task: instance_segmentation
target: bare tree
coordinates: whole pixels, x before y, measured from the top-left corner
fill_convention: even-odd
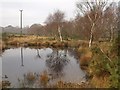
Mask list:
[[[117,26],[117,9],[115,1],[114,3],[110,3],[112,4],[105,10],[103,18],[104,20],[103,24],[104,24],[106,32],[109,32],[109,34],[107,33],[108,34],[110,39],[109,39],[111,43],[113,41],[115,37],[115,33]]]
[[[118,7],[118,23],[117,27],[118,33],[118,43],[120,43],[120,2],[119,0]],[[120,56],[120,44],[118,44],[118,56]]]
[[[117,15],[118,19],[118,23],[117,27],[118,31],[118,36],[120,39],[120,0],[118,3],[118,14]]]
[[[76,4],[78,13],[80,14],[78,15],[85,16],[88,20],[89,25],[90,23],[90,32],[89,47],[93,46],[92,45],[93,40],[94,36],[94,33],[96,29],[96,26],[98,25],[96,25],[102,17],[102,15],[105,10],[108,6],[107,1],[105,0],[87,0],[85,1],[79,2]]]
[[[52,14],[49,15],[45,23],[48,25],[55,26],[55,30],[56,28],[59,35],[60,39],[60,41],[64,40],[62,38],[61,32],[62,24],[64,21],[65,16],[64,12],[63,12],[59,10],[56,11]]]

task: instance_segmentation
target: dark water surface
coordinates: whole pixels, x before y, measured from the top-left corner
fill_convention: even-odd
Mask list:
[[[61,50],[49,48],[35,49],[28,48],[24,48],[20,47],[20,48],[9,49],[5,50],[1,57],[2,57],[2,79],[5,80],[9,80],[11,83],[13,87],[19,87],[19,80],[23,80],[24,77],[26,73],[32,72],[37,74],[41,74],[46,71],[50,76],[51,74],[53,78],[52,79],[50,82],[51,83],[53,83],[60,80],[67,82],[69,82],[78,83],[82,81],[80,80],[86,80],[82,78],[85,76],[84,70],[83,72],[81,69],[79,63],[76,57],[75,51],[72,49],[67,49]],[[5,78],[6,75],[9,78]]]

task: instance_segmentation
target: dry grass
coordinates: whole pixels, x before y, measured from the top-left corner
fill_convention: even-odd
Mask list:
[[[19,46],[21,44],[27,44],[29,47],[29,45],[32,46],[40,45],[44,46],[42,45],[57,47],[68,47],[66,46],[72,47],[76,47],[77,48],[81,46],[88,47],[88,41],[82,40],[72,40],[74,39],[68,40],[63,40],[63,42],[59,42],[61,41],[57,38],[51,37],[46,37],[31,35],[27,35],[25,36],[15,36],[9,37],[7,41],[6,42],[7,45],[15,45]]]
[[[6,46],[4,42],[5,41],[1,41],[0,39],[0,54],[6,47]]]
[[[112,45],[112,43],[108,42],[103,42],[99,44],[99,46],[105,53],[109,52]]]
[[[0,82],[0,89],[2,89],[2,82]]]
[[[81,53],[80,60],[80,65],[83,66],[88,66],[89,63],[92,57],[92,53],[89,48],[84,47],[80,47],[78,50],[79,53]]]
[[[107,76],[102,76],[100,77],[94,76],[91,81],[91,83],[94,87],[95,85],[95,88],[109,88],[109,77]]]
[[[34,81],[36,79],[36,75],[35,77],[34,73],[30,72],[28,74],[27,72],[26,79],[29,81]]]
[[[63,88],[61,89],[66,88],[64,89],[69,88],[91,88],[91,87],[90,83],[86,82],[87,83],[74,83],[70,82],[58,81],[54,86],[53,88]]]
[[[11,37],[7,40],[6,44],[9,45],[22,46],[20,45],[25,44],[27,46],[51,46],[56,48],[59,47],[69,47],[67,46],[72,47],[76,47],[77,48],[81,46],[81,45],[86,46],[87,45],[88,47],[87,41],[80,40],[78,41],[74,40],[66,41],[68,40],[63,40],[63,42],[59,42],[61,41],[58,39],[53,38],[55,37],[47,37],[33,36],[27,36],[19,37],[21,36],[17,37],[13,36],[15,37]]]
[[[44,71],[40,76],[39,78],[40,84],[41,85],[45,87],[46,86],[47,86],[49,79],[47,72],[48,71]]]
[[[9,81],[5,80],[6,81],[2,81],[2,88],[8,88],[12,85],[11,84]]]
[[[9,44],[14,43],[12,44],[17,43],[27,43],[34,42],[38,42],[42,40],[48,40],[49,38],[50,37],[46,37],[32,36],[24,36],[22,37],[11,37],[8,41],[7,43]],[[52,37],[51,36],[51,38],[52,38]]]

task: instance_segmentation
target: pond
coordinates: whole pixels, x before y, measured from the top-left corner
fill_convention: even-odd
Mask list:
[[[51,48],[39,48],[41,49],[27,48],[20,47],[18,48],[11,48],[4,51],[1,57],[2,59],[2,80],[8,80],[11,84],[12,87],[20,87],[20,81],[24,81],[26,76],[28,75],[29,77],[30,75],[32,76],[33,74],[39,77],[39,75],[42,75],[43,73],[47,73],[49,76],[50,77],[49,84],[53,84],[60,80],[66,82],[79,83],[86,80],[84,77],[85,76],[85,72],[82,70],[81,70],[78,58],[77,57],[76,53],[74,49],[65,49],[63,50]],[[39,87],[37,85],[35,86],[31,85],[34,87]],[[40,88],[40,85],[39,86]]]

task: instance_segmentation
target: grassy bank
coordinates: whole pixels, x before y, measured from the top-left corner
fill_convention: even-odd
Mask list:
[[[50,37],[46,37],[32,36],[21,36],[23,37],[19,36],[14,36],[7,38],[4,40],[2,41],[5,42],[1,44],[5,44],[3,45],[3,49],[6,48],[4,46],[5,45],[8,46],[8,45],[19,46],[23,46],[27,47],[32,46],[36,46],[41,47],[39,46],[52,47],[57,48],[58,47],[62,47],[60,48],[65,47],[73,47],[78,48],[80,46],[84,46],[82,45],[87,46],[88,46],[88,42],[87,41],[79,40],[67,39],[69,40],[62,40],[64,41],[60,42],[59,38]]]
[[[63,42],[60,42],[59,38],[49,37],[30,36],[29,36],[12,36],[4,39],[3,42],[0,43],[0,48],[1,46],[3,51],[5,49],[10,45],[11,45],[15,47],[23,46],[26,47],[34,47],[34,46],[39,48],[40,47],[46,47],[61,48],[65,48],[69,47],[78,49],[77,50],[77,52],[79,59],[79,61],[81,68],[87,72],[87,77],[89,81],[89,85],[88,86],[90,86],[98,88],[108,88],[112,87],[114,88],[118,88],[118,80],[119,76],[118,71],[118,62],[117,47],[117,43],[115,42],[109,43],[111,42],[94,42],[92,47],[90,48],[88,48],[88,41],[80,40],[75,40],[71,39],[63,40]],[[81,87],[81,85],[71,84],[72,83],[62,82],[61,81],[53,87],[61,87],[66,88],[64,87],[69,87],[70,84],[71,86],[72,87]],[[87,87],[87,83],[85,85],[84,83],[84,88]]]
[[[77,50],[83,54],[80,57],[80,62],[81,68],[85,69],[88,73],[88,78],[90,79],[90,83],[91,85],[96,87],[97,88],[117,88],[119,87],[119,83],[118,78],[119,80],[118,64],[119,63],[118,60],[119,60],[118,55],[118,50],[117,46],[118,48],[116,41],[111,43],[109,42],[105,42],[99,43],[94,46],[94,45],[90,48],[85,47],[81,47]]]

